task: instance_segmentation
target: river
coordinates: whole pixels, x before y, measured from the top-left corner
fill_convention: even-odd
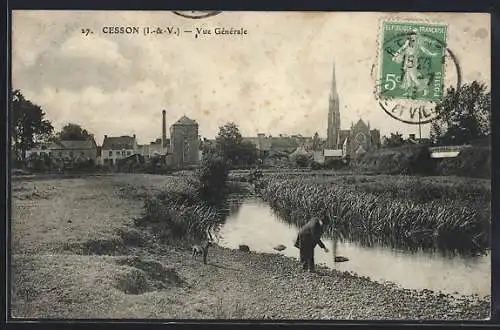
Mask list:
[[[441,254],[421,251],[415,252],[403,251],[380,246],[374,247],[364,247],[354,242],[337,242],[336,256],[348,257],[348,262],[335,263],[333,259],[333,241],[326,238],[322,240],[331,252],[327,254],[317,246],[315,253],[316,264],[322,264],[337,270],[353,272],[361,276],[367,276],[376,281],[381,282],[389,281],[407,289],[426,289],[456,295],[463,295],[476,294],[482,296],[490,295],[491,281],[490,277],[491,271],[490,254],[474,257],[452,256],[445,256]],[[279,219],[265,202],[255,197],[245,197],[238,207],[233,207],[227,219],[218,232],[219,245],[230,248],[237,248],[241,244],[247,244],[252,251],[272,253],[280,253],[289,257],[298,258],[299,250],[293,246],[298,228]],[[283,244],[287,248],[279,252],[273,249],[277,244]]]

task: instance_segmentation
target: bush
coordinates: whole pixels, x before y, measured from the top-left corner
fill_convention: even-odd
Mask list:
[[[300,168],[304,168],[308,167],[310,162],[310,158],[308,155],[302,154],[298,154],[290,157],[292,162],[292,165],[295,167]]]
[[[210,204],[215,204],[223,198],[229,174],[229,164],[225,158],[215,153],[211,153],[204,156],[200,167],[195,171],[199,186],[198,190],[200,198]]]
[[[154,232],[159,233],[159,238],[167,243],[183,244],[195,240],[205,238],[206,232],[222,221],[222,217],[217,207],[222,200],[227,190],[227,184],[229,172],[229,167],[226,159],[216,154],[209,154],[204,157],[200,168],[196,171],[195,179],[188,177],[183,180],[184,184],[176,187],[168,187],[155,197],[146,199],[144,206],[144,215],[134,223],[139,226],[151,226]]]
[[[144,209],[144,215],[135,221],[135,224],[139,226],[150,226],[155,232],[160,234],[160,239],[168,243],[193,238],[199,238],[203,237],[207,229],[212,225],[217,222],[219,216],[215,208],[209,206],[198,198],[197,192],[193,187],[183,192],[168,190],[161,193],[154,197],[145,200]]]
[[[322,164],[319,163],[315,161],[314,160],[311,164],[311,169],[314,170],[319,170],[323,168]]]
[[[457,157],[451,158],[446,158],[439,161],[437,167],[437,173],[441,175],[451,175],[484,178],[491,178],[491,149],[488,147],[473,147],[473,148],[462,150]]]
[[[353,168],[357,170],[368,171],[378,174],[403,174],[410,175],[414,174],[425,175],[433,175],[436,171],[436,161],[430,157],[430,152],[428,146],[422,145],[414,145],[410,146],[405,146],[394,148],[383,148],[375,151],[369,152],[351,162]]]
[[[324,167],[327,169],[331,169],[338,170],[346,167],[348,165],[341,159],[326,159]]]

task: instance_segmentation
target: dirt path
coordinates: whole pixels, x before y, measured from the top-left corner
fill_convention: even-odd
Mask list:
[[[344,273],[322,269],[316,275],[301,271],[296,260],[273,254],[248,253],[215,247],[211,250],[208,265],[190,257],[190,251],[184,251],[158,244],[147,233],[134,230],[132,219],[141,213],[142,201],[138,198],[131,198],[129,192],[137,188],[141,194],[153,193],[164,185],[174,182],[175,178],[147,175],[116,175],[98,177],[21,181],[13,183],[12,252],[12,303],[13,317],[85,318],[167,318],[322,319],[484,319],[489,316],[489,301],[468,298],[457,300],[449,296],[400,289]]]

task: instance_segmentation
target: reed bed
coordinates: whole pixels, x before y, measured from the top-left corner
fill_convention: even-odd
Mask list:
[[[469,195],[457,194],[449,190],[422,198],[414,198],[418,193],[408,193],[407,186],[394,183],[387,193],[390,183],[373,188],[380,183],[372,182],[371,186],[356,186],[356,182],[346,183],[350,180],[339,180],[322,183],[312,178],[288,179],[278,176],[260,183],[260,193],[264,200],[268,202],[275,212],[287,221],[299,226],[313,216],[317,216],[330,220],[326,233],[339,239],[355,240],[368,245],[376,243],[409,249],[430,248],[445,249],[459,251],[479,251],[489,246],[489,229],[490,225],[489,204],[482,188]],[[430,182],[417,184],[413,183],[415,191],[428,191]],[[479,193],[483,198],[482,202],[475,199]]]
[[[206,232],[215,226],[220,222],[221,215],[217,207],[208,204],[200,197],[199,188],[189,179],[179,182],[175,185],[167,185],[163,191],[146,199],[144,203],[143,216],[136,220],[135,225],[149,227],[160,236],[159,237],[164,243],[176,243],[185,242],[189,243],[194,240],[205,238]]]
[[[181,245],[187,244],[207,238],[223,221],[225,213],[220,207],[225,200],[227,194],[234,189],[234,185],[227,185],[229,169],[227,159],[217,154],[208,154],[203,159],[202,164],[193,175],[183,175],[164,187],[161,192],[145,200],[143,216],[134,223],[139,226],[151,227],[163,242]]]
[[[491,199],[491,182],[488,180],[482,180],[466,178],[448,177],[429,177],[407,176],[395,176],[383,175],[361,176],[347,175],[336,177],[309,177],[307,180],[312,183],[320,185],[340,185],[345,189],[372,193],[378,195],[384,195],[389,198],[396,199],[406,199],[413,200],[417,202],[425,202],[435,200],[451,199],[452,200],[481,201],[482,203],[489,204]]]

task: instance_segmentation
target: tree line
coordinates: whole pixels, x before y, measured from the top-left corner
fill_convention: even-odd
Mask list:
[[[473,81],[472,83],[464,84],[457,89],[453,87],[448,88],[444,100],[437,104],[435,109],[438,115],[437,119],[432,121],[430,129],[430,143],[434,145],[458,145],[469,144],[489,137],[491,130],[491,93],[484,83]],[[395,147],[411,143],[408,139],[404,139],[402,133],[396,132],[386,136],[383,145],[387,147]]]

